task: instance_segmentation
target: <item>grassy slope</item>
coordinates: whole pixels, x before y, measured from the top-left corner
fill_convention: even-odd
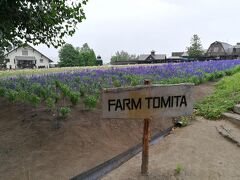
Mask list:
[[[234,107],[234,105],[240,102],[240,72],[239,72],[235,74],[234,75],[225,77],[222,79],[217,83],[215,92],[204,100],[196,105],[197,110],[197,114],[209,119],[216,119],[221,117],[221,113],[230,110]]]

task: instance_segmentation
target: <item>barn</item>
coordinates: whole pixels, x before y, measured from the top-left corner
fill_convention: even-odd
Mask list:
[[[210,45],[206,53],[206,57],[209,59],[238,59],[240,56],[240,43],[235,44],[237,45],[232,45],[224,42],[216,41]]]

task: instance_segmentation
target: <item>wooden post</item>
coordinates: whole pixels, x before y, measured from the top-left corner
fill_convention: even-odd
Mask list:
[[[149,118],[145,118],[147,119],[144,119],[143,138],[142,143],[143,141],[142,153],[142,157],[141,174],[144,175],[148,175],[148,170],[149,154],[149,147],[150,131],[150,126],[149,128],[150,123],[150,119]],[[144,85],[150,85],[151,83],[151,81],[149,80],[144,80]]]

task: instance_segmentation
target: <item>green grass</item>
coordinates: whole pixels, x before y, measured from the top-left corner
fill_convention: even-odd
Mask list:
[[[222,79],[217,83],[216,88],[213,94],[202,101],[196,104],[197,111],[197,115],[203,116],[204,117],[208,119],[216,119],[220,118],[222,113],[227,111],[233,109],[234,105],[240,102],[240,74],[239,72],[231,76],[227,76]]]
[[[175,170],[176,173],[179,174],[184,170],[183,166],[181,164],[177,164]]]

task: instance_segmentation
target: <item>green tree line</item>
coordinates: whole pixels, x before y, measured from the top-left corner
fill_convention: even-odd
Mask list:
[[[81,48],[77,47],[76,49],[73,45],[70,44],[66,44],[60,49],[59,54],[59,58],[60,62],[59,63],[60,67],[64,67],[81,66],[92,66],[101,65],[103,64],[102,60],[97,60],[94,50],[89,47],[87,43],[85,43]]]

